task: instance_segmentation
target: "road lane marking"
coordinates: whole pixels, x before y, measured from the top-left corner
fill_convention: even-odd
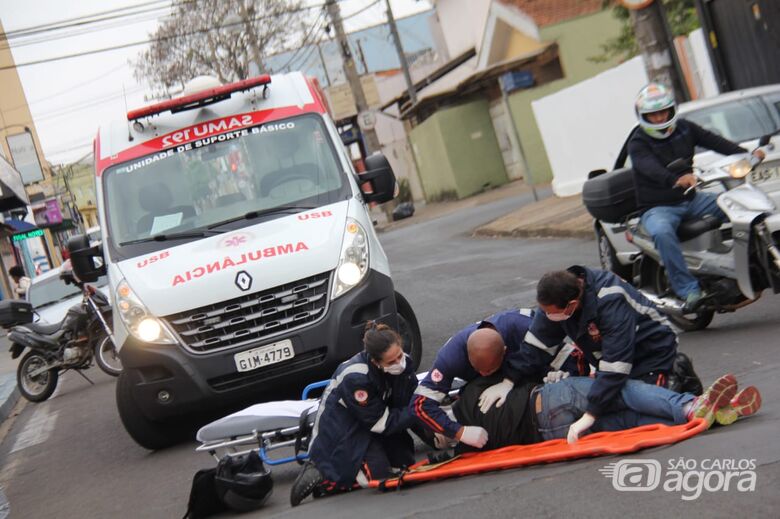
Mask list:
[[[34,411],[32,416],[16,439],[10,452],[12,454],[23,449],[40,444],[48,440],[55,427],[58,415],[57,411],[51,412],[47,406],[39,405]]]

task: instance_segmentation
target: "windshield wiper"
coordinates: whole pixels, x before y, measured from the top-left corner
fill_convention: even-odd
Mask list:
[[[209,234],[220,234],[220,232],[212,230],[210,229],[199,231],[189,231],[167,234],[158,234],[144,238],[129,241],[120,243],[120,246],[157,241],[166,241],[178,239],[195,238],[205,237]]]
[[[207,227],[207,229],[212,230],[218,227],[242,220],[251,220],[262,216],[293,211],[299,212],[305,210],[315,209],[315,206],[300,206],[295,205],[291,206],[279,206],[262,210],[250,211],[242,215],[222,221],[218,222]]]

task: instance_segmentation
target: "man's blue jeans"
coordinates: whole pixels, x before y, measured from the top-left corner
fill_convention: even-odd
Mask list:
[[[599,416],[590,431],[594,432],[622,430],[649,424],[660,423],[669,425],[685,423],[687,419],[684,407],[696,397],[690,393],[677,393],[661,387],[631,379],[626,381],[619,398],[613,405],[610,413]],[[545,385],[540,389],[542,411],[537,414],[538,431],[545,440],[567,437],[569,426],[583,415],[588,405],[588,394],[594,382],[593,378],[583,377],[570,377],[559,382]]]
[[[655,246],[659,253],[667,272],[672,288],[677,295],[684,300],[690,294],[701,290],[695,277],[691,275],[685,262],[676,232],[678,227],[682,221],[698,218],[708,215],[715,216],[722,221],[726,221],[726,216],[716,204],[716,195],[709,193],[697,192],[693,199],[673,206],[656,206],[644,212],[641,218],[641,224],[648,233],[653,237]]]

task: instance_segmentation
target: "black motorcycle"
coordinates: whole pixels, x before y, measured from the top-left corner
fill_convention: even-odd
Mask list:
[[[73,284],[82,290],[82,301],[70,308],[62,321],[54,324],[32,323],[34,311],[29,302],[17,300],[7,300],[0,302],[0,327],[9,328],[8,338],[11,343],[10,351],[14,359],[20,356],[26,348],[30,350],[20,359],[17,370],[17,383],[20,393],[29,401],[40,402],[49,398],[56,388],[60,371],[74,370],[89,382],[94,384],[82,371],[90,368],[94,360],[102,371],[112,376],[118,376],[122,369],[113,341],[111,328],[108,324],[112,310],[107,297],[95,288],[76,279],[70,271],[63,271],[59,277],[66,283]]]

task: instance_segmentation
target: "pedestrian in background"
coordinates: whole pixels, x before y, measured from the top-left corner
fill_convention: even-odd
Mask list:
[[[9,269],[9,274],[12,278],[16,286],[14,288],[14,292],[17,298],[25,300],[27,291],[31,284],[31,279],[25,275],[24,269],[20,265],[15,265]]]

